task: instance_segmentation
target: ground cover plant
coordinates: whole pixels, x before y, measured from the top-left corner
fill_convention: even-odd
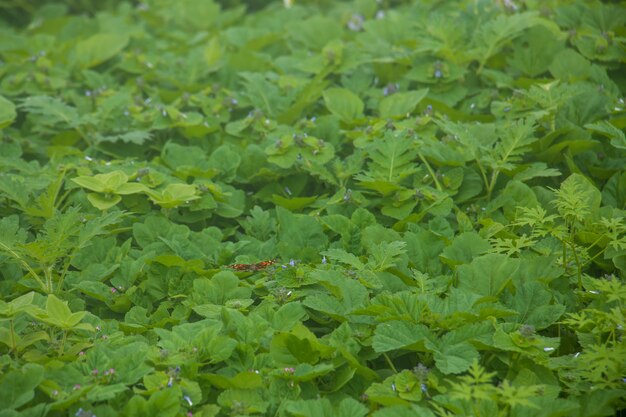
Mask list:
[[[626,406],[626,347],[623,342],[626,308],[626,115],[624,111],[626,10],[621,2],[567,1],[456,1],[252,2],[195,0],[128,1],[0,2],[0,416],[276,416],[281,417],[618,416]]]

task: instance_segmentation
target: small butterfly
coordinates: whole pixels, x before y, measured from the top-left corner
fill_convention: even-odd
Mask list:
[[[245,271],[252,272],[261,270],[277,262],[277,260],[267,260],[269,261],[264,261],[252,264],[232,264],[227,267],[239,271]]]

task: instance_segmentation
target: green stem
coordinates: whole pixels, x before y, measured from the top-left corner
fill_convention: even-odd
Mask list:
[[[397,374],[398,372],[393,363],[389,357],[386,353],[383,353],[383,355],[386,361],[389,366],[393,371],[393,372]]]
[[[569,241],[569,243],[572,248],[572,250],[577,268],[578,287],[579,291],[582,291],[582,267],[580,263],[579,257],[578,257],[576,249],[573,243]]]
[[[36,272],[32,269],[28,263],[23,259],[14,251],[6,245],[0,242],[0,249],[2,249],[9,253],[12,257],[18,260],[29,273],[30,273],[40,286],[43,291],[46,292],[46,285]]]
[[[437,190],[442,191],[442,188],[432,168],[428,162],[423,156],[420,152],[418,155],[421,160],[426,167],[429,173],[429,174],[433,179],[435,183]]]
[[[10,329],[10,334],[11,352],[15,354],[16,354],[17,347],[16,346],[15,336],[14,321],[12,318],[10,321],[9,319]]]
[[[491,200],[492,192],[493,194],[493,189],[495,188],[495,184],[499,175],[499,171],[498,170],[494,170],[491,175],[491,179],[488,185],[488,192],[487,196],[489,201]]]
[[[61,345],[59,349],[59,357],[63,356],[64,352],[64,348],[66,343],[67,337],[67,331],[65,330],[63,330],[62,340],[61,341]]]

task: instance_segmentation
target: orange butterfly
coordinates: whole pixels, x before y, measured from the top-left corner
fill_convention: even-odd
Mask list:
[[[267,260],[269,261],[264,261],[252,264],[232,264],[227,267],[239,271],[245,271],[252,272],[261,270],[277,262],[277,260]]]

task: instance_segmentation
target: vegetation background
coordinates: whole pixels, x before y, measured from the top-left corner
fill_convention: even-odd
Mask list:
[[[289,5],[278,1],[0,1],[0,416],[278,416],[282,417],[623,416],[626,405],[626,348],[623,341],[626,307],[626,114],[624,110],[626,17],[625,3],[578,0],[302,1]]]

